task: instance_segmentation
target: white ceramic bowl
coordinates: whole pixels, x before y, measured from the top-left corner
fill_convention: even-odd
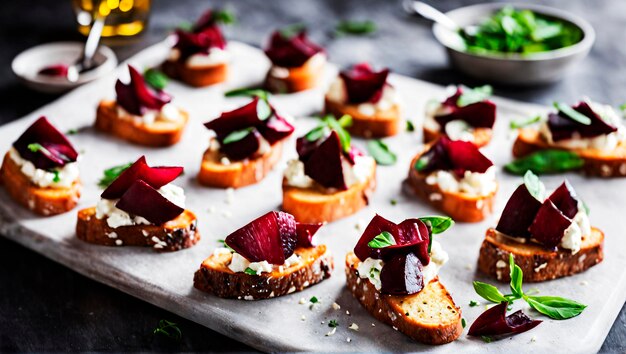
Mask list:
[[[463,40],[457,34],[438,24],[433,24],[433,31],[437,40],[446,47],[449,59],[452,65],[469,76],[489,82],[516,85],[534,85],[550,83],[562,79],[568,70],[587,55],[595,40],[595,31],[589,23],[581,18],[563,10],[537,5],[517,3],[492,3],[481,4],[459,8],[446,13],[451,18],[461,27],[478,24],[503,7],[510,5],[517,9],[528,9],[537,13],[569,22],[580,28],[583,33],[583,37],[581,41],[571,46],[554,50],[526,55],[514,53],[502,54],[477,54],[465,52]]]
[[[115,69],[117,65],[117,59],[114,53],[110,48],[100,45],[94,57],[97,67],[80,75],[76,82],[70,82],[64,78],[47,76],[37,74],[41,69],[47,66],[61,63],[69,65],[75,62],[81,55],[84,43],[78,42],[55,42],[41,45],[28,49],[16,56],[12,62],[12,70],[25,85],[35,90],[47,93],[61,93],[101,77]]]

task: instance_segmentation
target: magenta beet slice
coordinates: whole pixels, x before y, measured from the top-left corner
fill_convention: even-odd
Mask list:
[[[428,245],[430,237],[430,231],[426,225],[419,219],[407,219],[398,225],[388,220],[377,214],[370,222],[354,248],[355,255],[363,262],[368,258],[383,259],[387,259],[399,254],[403,254],[414,253],[419,257],[422,264],[426,265],[431,261],[428,252]],[[396,245],[389,246],[384,248],[372,248],[368,246],[369,242],[384,231],[389,232],[394,238]]]
[[[342,161],[343,155],[340,140],[336,132],[332,131],[328,138],[323,142],[311,153],[309,158],[304,162],[305,174],[324,187],[329,188],[335,188],[341,190],[345,190],[348,188],[345,182],[342,165]]]
[[[407,254],[397,254],[386,260],[380,272],[381,288],[381,293],[393,295],[407,295],[414,294],[422,290],[424,286],[424,281],[422,272],[423,266],[419,258],[412,252]]]
[[[559,245],[566,229],[571,225],[572,220],[568,218],[556,207],[552,201],[548,199],[543,204],[539,210],[533,222],[529,228],[532,237],[544,245],[549,248],[553,248]]]
[[[137,180],[142,180],[156,190],[176,179],[183,171],[183,167],[151,167],[147,165],[145,156],[141,156],[136,162],[127,169],[104,190],[100,197],[107,199],[116,199],[121,198],[132,184]]]
[[[424,161],[425,165],[418,171],[422,173],[427,174],[433,172],[437,170],[442,170],[447,171],[453,169],[453,166],[448,155],[447,146],[450,142],[448,138],[442,135],[431,147],[431,148],[420,157],[420,161]]]
[[[348,100],[348,102],[355,104],[366,102],[376,103],[381,97],[389,73],[389,69],[384,69],[377,72],[372,69],[368,63],[361,63],[352,67],[351,69],[340,72],[340,76],[344,82],[346,89]]]
[[[163,106],[171,101],[171,97],[163,91],[154,91],[148,88],[142,75],[132,66],[128,65],[130,76],[130,80],[129,84],[124,84],[118,79],[115,86],[117,97],[117,103],[128,112],[134,115],[142,115],[148,110],[160,110]]]
[[[180,56],[178,61],[183,62],[191,56],[195,54],[209,54],[211,48],[226,49],[226,41],[219,27],[214,25],[203,28],[203,29],[197,32],[187,32],[180,29],[176,30],[177,41],[174,47],[180,51]]]
[[[272,264],[281,265],[285,263],[285,259],[292,255],[297,242],[296,225],[295,219],[289,214],[282,212],[276,212],[272,211],[258,218],[227,236],[224,242],[230,247],[249,261],[254,262],[266,261]]]
[[[530,237],[530,233],[529,229],[539,210],[542,206],[541,202],[531,195],[526,186],[522,184],[513,193],[507,203],[503,211],[497,226],[496,230],[506,235],[514,237],[521,237],[526,238]]]
[[[506,314],[508,303],[503,302],[483,312],[478,318],[477,318],[468,331],[468,335],[473,336],[493,336],[511,334],[519,334],[534,328],[542,322],[541,320],[532,320],[520,310],[508,316]]]
[[[222,143],[220,146],[220,152],[224,153],[230,160],[237,161],[242,160],[251,156],[260,149],[260,139],[261,135],[254,128],[251,132],[242,139],[235,142],[227,143],[229,144]]]
[[[119,209],[125,211],[131,215],[140,216],[146,219],[150,222],[156,225],[160,225],[175,218],[182,213],[184,209],[168,200],[155,189],[142,180],[135,180],[115,205]]]
[[[38,119],[28,128],[24,132],[12,145],[19,153],[21,157],[33,163],[36,168],[47,170],[57,167],[61,167],[68,163],[77,161],[78,153],[66,137],[58,130],[43,116]],[[47,151],[41,150],[34,152],[27,147],[31,144],[39,144],[44,147]]]
[[[50,65],[43,68],[38,72],[38,75],[50,76],[55,77],[66,77],[68,72],[69,66],[64,64],[53,64],[55,65]]]
[[[446,146],[449,159],[452,164],[454,170],[458,175],[463,176],[464,172],[467,171],[481,173],[485,172],[494,164],[486,157],[485,157],[473,143],[464,141],[450,141]]]
[[[455,120],[462,120],[466,122],[471,126],[477,128],[492,128],[495,122],[496,116],[496,106],[492,101],[488,100],[471,104],[460,108],[457,104],[458,99],[464,91],[459,87],[454,95],[446,99],[442,104],[446,106],[452,111],[449,114],[435,117],[435,119],[443,129],[448,122]]]
[[[296,150],[299,156],[299,160],[304,162],[308,160],[313,152],[318,148],[320,144],[326,140],[326,138],[320,139],[313,141],[309,141],[304,135],[296,140]]]
[[[578,204],[579,200],[575,191],[569,182],[566,180],[552,193],[548,199],[552,201],[557,208],[568,218],[573,219],[578,212]]]
[[[219,140],[222,140],[232,132],[252,127],[260,127],[264,125],[264,121],[260,120],[257,113],[257,107],[259,99],[260,98],[256,97],[249,103],[232,111],[224,112],[217,118],[204,124],[206,128],[215,132]]]
[[[216,19],[214,15],[216,13],[211,9],[209,9],[204,12],[196,22],[193,27],[192,29],[194,33],[198,33],[203,31],[209,28],[217,25],[217,23]]]
[[[295,130],[294,126],[290,124],[287,120],[275,113],[273,117],[269,118],[265,126],[261,127],[260,131],[263,136],[271,145],[291,135]]]
[[[303,247],[307,248],[314,247],[318,244],[314,240],[314,236],[321,226],[323,226],[323,223],[307,224],[298,222],[296,225],[297,240],[296,247]]]
[[[593,110],[589,104],[585,102],[581,102],[571,107],[575,110],[591,119],[591,125],[586,125],[572,119],[567,115],[562,112],[548,114],[548,126],[554,141],[558,141],[572,138],[575,133],[584,138],[589,138],[607,134],[617,131],[617,128],[608,124],[596,113]]]
[[[280,31],[276,31],[272,34],[268,45],[264,52],[275,66],[290,68],[300,67],[310,58],[315,54],[325,51],[321,47],[315,44],[308,39],[305,29],[295,35],[290,37],[284,36]]]

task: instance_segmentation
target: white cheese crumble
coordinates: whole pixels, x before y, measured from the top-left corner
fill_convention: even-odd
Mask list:
[[[400,104],[400,97],[394,87],[386,84],[383,88],[381,98],[375,103],[367,102],[361,103],[356,105],[356,109],[362,114],[368,116],[372,116],[381,111],[387,111]],[[326,94],[326,100],[343,104],[347,104],[347,93],[344,81],[339,75],[330,86]]]
[[[294,253],[290,257],[286,259],[284,264],[282,265],[275,266],[266,261],[256,262],[251,262],[236,252],[232,254],[232,258],[228,268],[235,273],[240,272],[245,272],[246,269],[249,268],[256,272],[257,275],[261,275],[263,273],[271,273],[275,268],[277,269],[286,268],[299,263],[301,259],[298,255]]]
[[[117,105],[117,113],[119,118],[124,119],[137,120],[146,125],[152,124],[158,121],[163,121],[176,122],[182,120],[182,115],[180,110],[175,106],[171,103],[166,103],[168,104],[163,105],[160,110],[149,110],[141,116],[135,115],[132,114],[119,105]]]
[[[426,183],[430,185],[437,185],[444,191],[454,193],[464,193],[473,196],[485,196],[494,192],[497,188],[495,169],[495,166],[492,166],[483,173],[465,171],[463,178],[458,178],[455,174],[449,171],[439,170],[433,172],[427,176]]]
[[[466,122],[462,120],[452,120],[445,125],[444,130],[446,135],[452,140],[458,140],[470,142],[474,142],[474,128],[472,127]]]
[[[591,235],[591,228],[588,216],[582,203],[579,203],[577,213],[574,217],[572,223],[564,232],[563,238],[561,240],[560,247],[571,250],[572,254],[576,254],[580,249],[582,245],[582,238]]]
[[[15,148],[11,147],[9,151],[9,155],[13,162],[20,167],[20,171],[33,183],[38,186],[44,188],[68,188],[72,186],[75,181],[79,179],[79,171],[78,164],[75,162],[65,164],[63,167],[55,169],[56,173],[42,169],[36,168],[33,163],[23,158]]]
[[[348,161],[343,161],[342,168],[347,187],[350,187],[355,184],[366,182],[370,176],[375,163],[374,159],[369,156],[354,156],[355,164],[351,165]],[[299,188],[311,188],[315,181],[305,174],[304,167],[304,163],[296,159],[293,159],[287,162],[287,167],[284,172],[284,176],[288,185]]]

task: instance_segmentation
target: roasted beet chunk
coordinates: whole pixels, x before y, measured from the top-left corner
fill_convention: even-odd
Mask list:
[[[122,83],[122,81],[118,79],[115,86],[117,97],[117,103],[125,110],[131,114],[140,116],[144,114],[149,110],[155,110],[160,111],[163,106],[171,101],[171,97],[163,91],[154,91],[147,86],[143,77],[134,67],[128,65],[130,76],[130,82],[127,84]]]
[[[127,169],[104,190],[100,197],[107,199],[119,199],[125,193],[136,180],[142,180],[153,188],[158,189],[176,179],[183,171],[183,167],[151,167],[147,165],[145,156],[141,156],[136,162]]]
[[[168,200],[155,189],[142,180],[136,180],[127,190],[116,204],[116,207],[132,215],[140,216],[146,219],[150,222],[156,225],[160,225],[175,218],[182,213],[184,209]]]
[[[498,224],[496,230],[508,236],[530,238],[530,233],[529,228],[542,205],[542,203],[530,194],[526,186],[522,183],[514,192],[507,203],[503,211]]]
[[[566,229],[572,224],[572,220],[568,218],[555,206],[553,202],[548,199],[543,204],[539,210],[529,230],[533,238],[549,248],[553,248],[559,245]]]
[[[573,138],[575,133],[581,137],[586,138],[590,138],[611,133],[617,131],[617,128],[608,124],[585,102],[581,102],[571,107],[576,111],[591,119],[591,124],[586,125],[573,119],[563,112],[551,113],[548,117],[548,126],[552,136],[553,141],[559,141]]]
[[[459,141],[452,141],[443,135],[427,152],[422,155],[414,167],[420,172],[425,174],[433,172],[437,170],[454,171],[458,176],[462,177],[466,171],[481,173],[486,172],[489,167],[493,166],[492,162],[480,152],[478,148],[471,142]]]
[[[348,188],[346,184],[343,172],[343,155],[341,143],[339,137],[335,131],[332,131],[328,138],[315,149],[304,163],[305,167],[305,173],[322,186],[328,188],[335,188],[339,190],[345,190]]]
[[[424,281],[422,272],[423,268],[422,264],[418,257],[412,253],[395,255],[386,261],[380,273],[381,287],[381,292],[386,294],[397,295],[407,295],[414,294],[422,290],[424,286]]]
[[[356,104],[367,102],[377,103],[382,96],[382,92],[386,83],[387,77],[389,73],[389,69],[384,69],[378,72],[374,71],[368,63],[360,63],[348,70],[343,71],[339,74],[345,85],[349,103]]]
[[[573,219],[578,212],[578,206],[579,200],[577,196],[575,191],[569,182],[566,180],[552,193],[548,199],[552,201],[557,208],[568,218]]]
[[[483,312],[478,318],[477,318],[468,331],[468,335],[473,336],[490,336],[495,335],[518,334],[530,330],[538,325],[543,321],[537,320],[532,320],[520,310],[508,316],[506,314],[508,303],[503,302]]]
[[[303,247],[307,248],[316,246],[316,241],[315,243],[314,237],[316,233],[323,224],[322,223],[310,224],[296,223],[297,242],[296,247]]]
[[[478,102],[461,107],[459,107],[457,103],[459,98],[463,92],[462,88],[458,88],[456,93],[444,101],[443,105],[451,110],[450,114],[435,117],[435,119],[443,129],[447,123],[454,120],[461,120],[476,128],[492,128],[495,122],[496,116],[496,107],[494,103],[489,100]]]
[[[288,35],[279,31],[275,31],[272,35],[268,47],[264,50],[267,56],[275,66],[290,68],[300,67],[305,64],[307,60],[317,53],[323,52],[323,49],[309,40],[304,30],[303,30],[298,33],[293,35]]]

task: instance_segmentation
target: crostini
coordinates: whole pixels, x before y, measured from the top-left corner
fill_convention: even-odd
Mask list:
[[[513,254],[515,261],[522,269],[525,281],[538,282],[567,276],[584,271],[603,260],[604,233],[590,224],[585,205],[568,182],[563,182],[547,199],[544,197],[545,187],[530,170],[524,177],[524,183],[515,190],[505,207],[496,228],[488,229],[480,250],[478,265],[479,270],[501,281],[510,281],[508,268],[509,254]]]
[[[283,193],[283,199],[282,210],[292,214],[300,222],[310,223],[323,222],[330,222],[353,214],[368,205],[370,196],[374,192],[376,185],[376,163],[372,157],[365,155],[355,147],[350,145],[349,134],[332,117],[326,117],[320,125],[302,137],[298,138],[296,147],[299,158],[290,160],[285,171],[282,185]]]
[[[564,104],[557,104],[557,111],[549,113],[547,117],[540,122],[538,127],[526,127],[519,129],[518,136],[513,147],[513,155],[518,158],[522,158],[531,154],[553,149],[568,151],[573,153],[582,159],[582,166],[576,166],[584,171],[587,175],[605,177],[626,177],[626,128],[617,114],[611,106],[601,104],[588,100],[584,100],[570,107]]]
[[[485,86],[472,89],[464,88],[459,86],[453,95],[441,102],[431,100],[426,107],[426,113],[423,126],[423,136],[425,144],[431,142],[444,135],[453,140],[469,141],[480,147],[487,145],[491,139],[496,116],[496,105],[488,99],[491,93],[491,86]]]
[[[204,153],[198,177],[198,181],[203,185],[224,188],[237,188],[257,183],[267,175],[281,158],[283,141],[293,133],[294,128],[286,117],[278,113],[267,100],[256,97],[249,103],[235,110],[223,113],[217,118],[204,124],[204,126],[215,134],[210,138],[209,147]]]
[[[494,197],[498,188],[495,172],[495,167],[491,161],[481,153],[473,143],[462,141],[451,141],[446,136],[442,136],[433,144],[428,146],[411,161],[408,178],[409,183],[416,194],[457,221],[468,222],[479,222],[492,213]]]
[[[0,172],[0,184],[3,184],[9,196],[18,203],[37,214],[46,216],[59,214],[69,211],[75,207],[80,197],[82,188],[77,161],[79,155],[68,139],[49,122],[43,115],[31,125],[13,144],[4,157]]]
[[[197,229],[197,220],[194,213],[185,209],[185,195],[183,189],[170,183],[184,171],[182,167],[149,167],[143,155],[133,164],[121,173],[103,192],[100,200],[95,207],[86,208],[78,212],[76,232],[78,238],[89,243],[108,246],[150,246],[156,251],[175,251],[190,247],[199,241],[200,235]]]
[[[342,71],[331,85],[325,96],[325,112],[340,117],[346,114],[352,116],[352,124],[348,129],[352,135],[364,137],[385,137],[397,134],[401,118],[399,96],[393,86],[389,84],[387,80],[389,69],[384,69],[375,72],[368,63],[360,63],[347,70]]]
[[[292,215],[282,212],[272,211],[258,218],[227,236],[224,241],[225,247],[216,249],[210,257],[204,260],[194,277],[194,286],[198,289],[220,297],[253,300],[272,298],[303,290],[330,277],[334,267],[333,259],[325,245],[316,245],[314,236],[322,224],[303,224],[296,222]]]
[[[379,320],[388,324],[416,341],[427,344],[443,344],[451,342],[458,338],[462,332],[461,312],[446,289],[439,281],[438,271],[448,260],[448,255],[437,241],[432,240],[433,234],[442,232],[454,223],[448,217],[430,217],[406,220],[398,225],[376,214],[367,227],[352,252],[347,254],[345,268],[348,288],[365,309]]]
[[[180,139],[188,120],[188,114],[171,103],[172,97],[161,90],[153,90],[148,87],[142,75],[132,66],[128,65],[130,76],[130,81],[127,85],[118,79],[115,86],[117,97],[116,101],[102,100],[98,106],[95,124],[97,130],[113,135],[136,144],[153,147],[162,147],[176,144]]]
[[[323,76],[324,70],[326,66],[327,57],[323,48],[310,41],[304,29],[295,30],[289,29],[277,30],[272,34],[268,45],[265,50],[266,55],[270,60],[272,65],[266,77],[266,88],[270,91],[276,93],[292,93],[307,90],[317,86]]]
[[[175,33],[176,41],[169,54],[168,58],[162,65],[163,72],[172,77],[194,87],[203,87],[227,81],[229,63],[231,55],[227,48],[227,43],[217,23],[219,19],[216,11],[207,10],[189,31],[177,29]]]

